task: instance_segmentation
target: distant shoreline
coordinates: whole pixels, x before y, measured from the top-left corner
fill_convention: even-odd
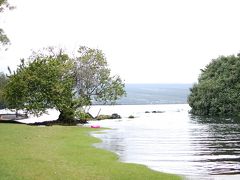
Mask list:
[[[126,83],[125,88],[127,95],[128,96],[124,97],[117,101],[117,104],[122,105],[142,105],[161,104],[186,104],[187,102],[188,95],[190,94],[190,89],[192,86],[192,84],[127,84]]]

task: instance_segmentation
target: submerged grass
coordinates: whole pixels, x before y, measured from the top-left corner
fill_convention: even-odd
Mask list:
[[[157,179],[182,179],[179,176],[161,173],[151,170],[144,166],[140,165],[119,162],[117,156],[113,153],[100,149],[94,148],[91,144],[99,142],[99,140],[88,135],[91,130],[90,128],[69,127],[63,126],[53,126],[49,127],[33,126],[14,124],[0,124],[0,180],[11,179],[38,179],[51,180],[58,179],[102,180],[114,180]]]

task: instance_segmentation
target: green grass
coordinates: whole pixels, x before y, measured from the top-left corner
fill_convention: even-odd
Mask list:
[[[178,176],[161,173],[151,170],[144,166],[140,165],[119,162],[117,156],[113,153],[100,149],[94,148],[91,144],[99,142],[99,140],[90,136],[89,137],[90,128],[70,127],[62,126],[42,127],[13,124],[0,124],[0,180],[11,179],[39,179],[48,180],[61,179],[96,180],[117,180],[156,179],[170,179],[172,180],[182,178]]]

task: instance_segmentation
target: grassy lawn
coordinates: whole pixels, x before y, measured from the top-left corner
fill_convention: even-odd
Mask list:
[[[165,174],[153,171],[141,165],[122,163],[118,161],[118,157],[113,153],[92,147],[92,144],[100,141],[99,140],[88,135],[91,130],[90,128],[70,127],[59,126],[43,127],[31,126],[15,124],[0,124],[0,180],[11,179],[40,179],[47,180],[58,179],[102,180],[112,180],[117,179],[122,180],[151,179],[181,179],[180,177],[173,175]]]

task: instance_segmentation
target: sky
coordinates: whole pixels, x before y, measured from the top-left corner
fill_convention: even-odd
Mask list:
[[[223,55],[230,55],[240,53],[240,25],[239,21],[240,15],[240,1],[236,0],[40,0],[10,0],[8,1],[17,8],[0,15],[0,26],[4,29],[11,41],[8,51],[0,51],[0,71],[6,71],[7,67],[16,68],[20,61],[20,58],[26,58],[31,55],[31,50],[38,50],[44,47],[53,46],[64,48],[71,52],[76,51],[80,45],[101,49],[105,54],[113,75],[117,74],[128,83],[196,83],[201,69],[205,67],[211,60]]]

